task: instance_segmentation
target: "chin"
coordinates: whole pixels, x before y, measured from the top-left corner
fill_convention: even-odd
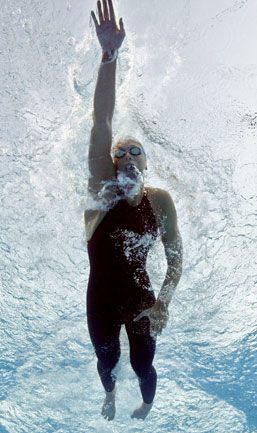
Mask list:
[[[127,170],[118,170],[117,173],[117,178],[119,186],[127,197],[132,197],[136,196],[139,192],[144,182],[144,178],[142,173],[134,166],[133,167],[135,168]]]
[[[128,177],[134,178],[138,178],[142,176],[142,172],[140,170],[136,165],[129,163],[131,164],[128,164],[121,169],[121,171],[125,173]]]

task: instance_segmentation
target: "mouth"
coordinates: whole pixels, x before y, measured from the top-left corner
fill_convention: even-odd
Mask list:
[[[124,168],[124,171],[127,176],[135,179],[140,176],[140,172],[136,166],[132,163],[127,163]]]
[[[130,162],[128,162],[125,166],[125,170],[128,171],[135,171],[136,169],[135,165]]]
[[[124,194],[128,197],[133,197],[138,193],[143,181],[142,176],[142,174],[135,165],[130,162],[124,166],[122,170],[118,171],[118,173],[117,177],[120,188],[123,190]]]

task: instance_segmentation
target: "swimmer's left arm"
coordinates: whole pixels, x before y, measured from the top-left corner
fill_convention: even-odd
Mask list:
[[[164,191],[163,190],[161,204],[162,233],[162,241],[164,246],[167,263],[167,270],[166,275],[157,299],[157,304],[163,304],[163,306],[167,308],[170,302],[175,289],[180,279],[182,272],[182,255],[183,257],[182,241],[178,227],[176,210],[173,201],[168,192]]]
[[[145,316],[149,318],[150,322],[151,332],[153,336],[160,334],[167,324],[169,316],[168,309],[169,304],[175,289],[180,279],[182,271],[182,242],[177,223],[177,217],[174,204],[169,194],[163,190],[159,190],[157,203],[160,213],[160,217],[162,233],[162,241],[164,246],[167,262],[167,269],[165,278],[155,303],[152,307],[141,312],[134,320],[137,321]]]

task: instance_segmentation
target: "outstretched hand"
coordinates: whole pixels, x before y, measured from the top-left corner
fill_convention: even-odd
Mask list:
[[[157,337],[156,336],[161,334],[162,330],[166,327],[169,317],[168,307],[165,307],[163,303],[156,301],[156,303],[150,308],[142,311],[133,321],[137,321],[144,317],[148,317],[150,321],[150,332],[153,337]]]
[[[104,52],[119,49],[125,37],[125,32],[123,24],[122,18],[120,18],[119,23],[119,29],[116,23],[112,0],[108,0],[108,6],[107,4],[107,0],[102,0],[103,8],[101,4],[100,0],[97,3],[99,19],[99,24],[95,14],[92,10],[91,15],[94,21],[96,29],[97,36],[100,44]]]

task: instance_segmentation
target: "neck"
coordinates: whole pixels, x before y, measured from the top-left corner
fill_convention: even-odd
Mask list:
[[[139,192],[135,196],[131,197],[127,197],[125,198],[129,205],[133,206],[137,206],[141,203],[144,193],[144,186],[142,183],[142,185]]]
[[[137,206],[141,202],[144,192],[144,178],[143,173],[139,172],[139,169],[131,172],[126,173],[125,171],[117,171],[117,181],[118,187],[122,193],[123,198],[132,206]]]

